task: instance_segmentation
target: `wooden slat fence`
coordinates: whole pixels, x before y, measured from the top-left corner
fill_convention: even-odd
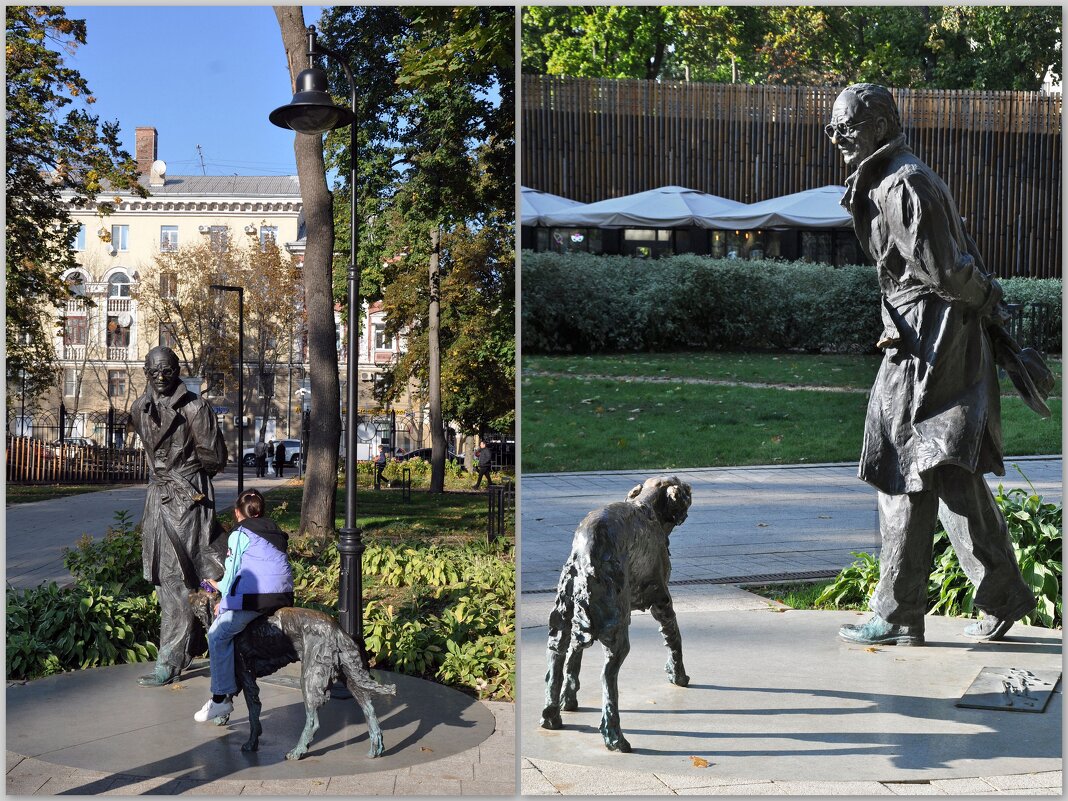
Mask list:
[[[522,84],[522,185],[588,203],[667,185],[679,185],[749,203],[829,184],[842,184],[849,173],[823,131],[839,88],[566,78],[526,75]],[[947,182],[988,266],[1000,276],[1061,277],[1061,96],[1003,91],[894,90],[909,146]]]
[[[6,479],[9,484],[51,484],[142,483],[148,481],[148,466],[144,450],[48,444],[38,439],[8,435],[6,439]]]

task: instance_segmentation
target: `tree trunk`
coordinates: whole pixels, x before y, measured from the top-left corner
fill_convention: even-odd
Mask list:
[[[429,489],[430,493],[440,493],[444,491],[444,481],[446,446],[442,414],[440,378],[441,374],[439,331],[440,317],[440,282],[439,263],[440,229],[436,227],[431,232],[432,251],[430,255],[429,270],[430,298],[428,332],[429,390],[429,402],[432,451],[431,458],[431,477]]]
[[[307,239],[303,268],[307,320],[312,403],[311,408],[300,528],[300,532],[322,541],[335,533],[338,451],[341,431],[339,374],[332,288],[332,265],[334,238],[332,196],[327,187],[321,136],[296,133],[294,147],[306,225]],[[302,10],[299,6],[275,7],[293,83],[299,72],[307,66],[307,37]]]

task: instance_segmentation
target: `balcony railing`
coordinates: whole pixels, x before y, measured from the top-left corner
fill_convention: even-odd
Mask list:
[[[126,361],[130,358],[129,354],[130,348],[126,346],[109,346],[107,349],[107,353],[106,357],[108,361]]]
[[[82,361],[85,357],[86,345],[63,345],[63,360],[69,360]]]
[[[85,299],[71,299],[66,302],[65,310],[68,315],[78,315],[85,314],[88,308],[84,300]]]
[[[107,303],[107,313],[112,314],[131,311],[133,301],[129,298],[113,297],[109,297]]]

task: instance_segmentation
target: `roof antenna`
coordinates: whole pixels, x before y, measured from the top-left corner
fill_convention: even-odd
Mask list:
[[[198,153],[200,159],[202,170],[202,175],[206,176],[206,169],[201,145],[197,144],[196,143],[195,147]]]

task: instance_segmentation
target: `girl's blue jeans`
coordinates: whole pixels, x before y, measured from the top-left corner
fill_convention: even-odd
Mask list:
[[[238,689],[235,672],[233,639],[253,620],[261,614],[257,611],[245,610],[230,610],[222,609],[207,632],[210,661],[211,691],[213,695],[228,695],[236,693]]]

